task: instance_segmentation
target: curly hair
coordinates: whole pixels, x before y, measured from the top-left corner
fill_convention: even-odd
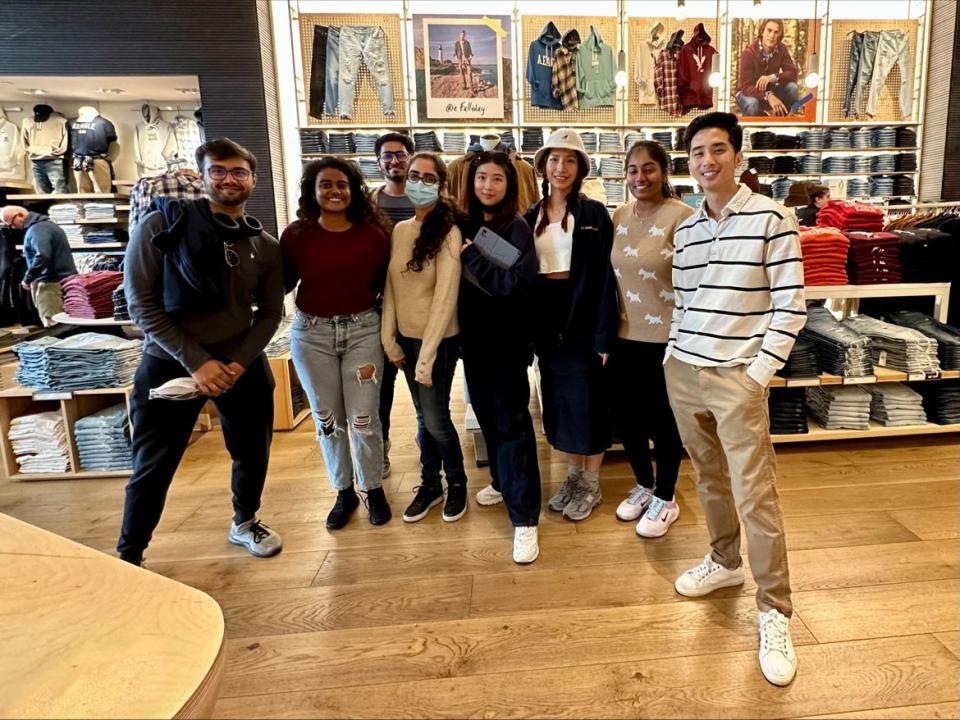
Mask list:
[[[316,185],[317,179],[322,170],[330,168],[340,171],[346,176],[350,187],[350,201],[346,213],[348,219],[357,224],[369,225],[380,229],[389,235],[388,227],[384,218],[369,196],[366,184],[357,166],[352,162],[331,156],[327,156],[311,161],[304,166],[300,186],[299,208],[297,214],[298,219],[316,222],[321,217],[321,210],[316,198]]]
[[[447,235],[454,226],[463,224],[465,217],[445,195],[444,191],[448,177],[448,172],[445,164],[438,154],[427,152],[419,152],[411,157],[408,164],[408,169],[419,159],[427,159],[433,163],[438,180],[439,193],[437,202],[424,219],[418,237],[415,242],[411,258],[406,265],[406,269],[416,272],[422,271],[425,264],[431,260],[438,254]]]
[[[643,151],[647,153],[651,159],[659,165],[662,173],[663,178],[661,186],[661,195],[665,198],[671,198],[675,196],[675,193],[669,179],[670,162],[669,157],[661,145],[657,142],[645,140],[641,140],[634,143],[628,150],[624,160],[624,171],[626,172],[629,166],[632,155],[638,151]]]
[[[575,153],[578,165],[578,174],[566,197],[566,212],[561,222],[562,230],[567,231],[567,217],[572,214],[574,209],[579,202],[583,180],[589,175],[590,167],[580,153]],[[544,203],[549,199],[550,187],[545,172],[546,163],[550,153],[545,153],[537,170],[544,176],[541,186]],[[540,219],[534,232],[535,236],[540,236],[549,224],[548,214],[545,205],[541,205],[542,210]]]
[[[478,225],[486,224],[497,232],[509,227],[518,214],[519,184],[516,170],[508,155],[502,152],[480,152],[472,160],[468,172],[466,192],[468,213],[471,225]],[[474,187],[477,170],[484,164],[494,164],[503,171],[506,179],[506,193],[503,199],[493,207],[484,206],[477,196]],[[482,215],[486,212],[491,213],[493,217],[489,223],[484,223]]]

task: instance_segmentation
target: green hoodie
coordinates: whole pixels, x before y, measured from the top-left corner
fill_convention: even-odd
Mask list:
[[[587,108],[613,106],[615,93],[615,66],[612,48],[601,40],[595,28],[591,26],[589,35],[580,48],[577,58],[577,85],[580,96],[580,108]]]

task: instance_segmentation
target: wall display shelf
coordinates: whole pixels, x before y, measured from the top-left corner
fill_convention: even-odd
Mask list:
[[[108,200],[129,199],[126,193],[70,193],[58,194],[54,193],[46,194],[15,194],[6,196],[8,200],[36,201],[46,201],[55,202],[75,200]]]
[[[869,430],[829,430],[819,427],[812,420],[807,434],[797,434],[771,435],[771,439],[774,444],[861,439],[955,433],[960,433],[960,424],[944,425],[939,425],[928,423],[918,425],[898,426],[887,427],[871,421]]]
[[[132,320],[118,320],[111,318],[101,318],[97,319],[89,318],[79,318],[70,316],[65,313],[57,313],[51,317],[55,322],[88,327],[116,327],[135,326]]]

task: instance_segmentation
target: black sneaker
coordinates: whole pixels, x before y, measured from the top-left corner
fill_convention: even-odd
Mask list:
[[[416,488],[416,496],[404,512],[403,519],[406,522],[415,522],[424,518],[429,512],[431,508],[442,502],[444,496],[442,486],[438,483],[434,485],[423,484]]]
[[[387,524],[392,518],[392,512],[382,487],[369,490],[366,495],[365,502],[369,515],[369,522],[375,526]]]
[[[458,520],[465,514],[467,507],[467,489],[465,481],[461,483],[448,483],[446,503],[445,503],[442,517],[445,522],[452,522]]]
[[[352,513],[358,508],[360,501],[353,487],[338,491],[337,499],[326,520],[326,527],[331,530],[336,530],[341,529],[347,524]]]

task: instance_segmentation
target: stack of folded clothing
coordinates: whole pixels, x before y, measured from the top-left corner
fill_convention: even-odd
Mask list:
[[[623,150],[628,150],[637,142],[646,140],[646,133],[642,131],[627,131],[625,134]]]
[[[797,338],[784,366],[776,374],[786,378],[803,378],[816,377],[820,374],[815,344],[807,338]]]
[[[940,368],[937,353],[937,341],[916,330],[881,321],[866,315],[860,315],[844,319],[843,324],[861,334],[870,338],[871,354],[873,363],[909,373],[940,373]]]
[[[660,145],[665,149],[669,151],[674,149],[674,133],[671,131],[652,132],[652,140]]]
[[[872,156],[866,155],[855,155],[851,157],[851,171],[854,173],[860,173],[867,174],[872,172],[873,162]]]
[[[69,244],[83,244],[83,229],[81,225],[77,224],[66,224],[60,226],[66,237]]]
[[[603,185],[607,198],[607,205],[618,205],[626,202],[626,195],[625,186],[623,182],[619,180],[604,180]]]
[[[501,143],[505,145],[508,149],[512,150],[516,150],[516,144],[514,135],[512,130],[505,130],[500,133]]]
[[[113,319],[121,321],[129,321],[130,319],[123,283],[117,286],[112,295],[113,309]]]
[[[599,170],[598,165],[595,158],[591,156],[589,159],[589,170],[588,175],[591,177],[597,177],[599,174]]]
[[[831,227],[819,227],[802,230],[799,237],[803,259],[804,281],[805,285],[847,285],[848,281],[846,266],[850,241],[843,233]]]
[[[51,411],[29,414],[12,419],[8,435],[15,458],[21,473],[61,473],[70,470],[68,439],[63,417],[60,412]]]
[[[369,180],[378,180],[382,178],[382,175],[376,158],[357,158],[355,161],[364,179]]]
[[[688,158],[684,156],[679,156],[672,158],[672,171],[674,175],[686,176],[690,175]]]
[[[899,239],[894,233],[880,232],[846,232],[847,236],[850,240],[850,251],[848,265],[848,273],[852,284],[902,283]]]
[[[84,204],[84,217],[89,220],[107,220],[115,218],[115,206],[113,203],[93,202],[89,202]]]
[[[765,156],[751,156],[748,160],[748,168],[756,170],[757,174],[765,175],[772,174],[774,165],[773,157]]]
[[[793,175],[801,172],[800,158],[789,155],[781,155],[773,158],[773,169],[774,173],[781,174]]]
[[[443,137],[443,146],[448,153],[464,153],[466,150],[466,138],[465,133],[459,132],[445,131]]]
[[[800,171],[805,174],[820,174],[822,171],[822,162],[819,156],[811,155],[804,155],[799,158],[800,166]]]
[[[18,356],[19,362],[15,376],[15,383],[19,386],[38,389],[50,387],[51,381],[48,364],[48,356],[46,350],[58,341],[58,337],[46,336],[37,339],[16,344],[12,347],[12,351]]]
[[[844,377],[866,377],[874,374],[871,358],[871,343],[870,338],[858,332],[850,326],[839,323],[825,307],[809,307],[807,311],[806,323],[800,334],[799,338],[812,342],[816,348],[818,363],[822,371]]]
[[[824,173],[843,174],[850,174],[852,169],[852,157],[847,155],[837,155],[824,158],[822,165]]]
[[[442,151],[436,132],[431,129],[426,131],[418,131],[414,132],[414,145],[417,152],[423,151],[438,152]]]
[[[822,227],[833,227],[843,231],[851,230],[869,232],[878,232],[883,229],[884,211],[878,208],[862,203],[838,200],[829,200],[820,211],[817,218],[817,226]]]
[[[805,434],[809,432],[805,402],[805,393],[803,388],[777,388],[769,393],[768,404],[771,434]]]
[[[951,379],[934,382],[923,382],[911,383],[910,387],[923,397],[923,404],[927,420],[932,423],[940,425],[955,424],[960,423],[960,380]]]
[[[116,240],[113,230],[96,230],[93,229],[82,232],[82,242],[86,244],[93,244],[112,243]]]
[[[942,370],[960,370],[960,329],[941,322],[932,317],[919,312],[907,310],[893,310],[886,313],[884,319],[888,322],[904,327],[913,329],[937,341],[938,345],[938,360]]]
[[[16,377],[18,385],[41,390],[73,390],[109,387],[121,387],[131,383],[142,356],[142,341],[137,339],[127,339],[96,333],[82,333],[62,339],[47,337],[18,344],[12,350],[21,358]]]
[[[798,148],[802,146],[802,140],[798,135],[786,134],[775,134],[774,147],[776,149],[790,150]]]
[[[802,147],[806,149],[824,149],[825,145],[825,131],[819,129],[817,130],[810,130],[801,132],[799,136],[800,136],[802,143]]]
[[[898,130],[892,127],[879,127],[872,130],[872,147],[879,148],[888,148],[897,146]]]
[[[271,340],[264,349],[264,353],[269,357],[278,357],[290,351],[290,344],[291,320],[285,317],[280,323]]]
[[[894,175],[892,178],[892,185],[891,194],[899,196],[912,196],[916,194],[914,179],[908,175]]]
[[[893,177],[887,176],[878,176],[871,179],[869,187],[870,197],[887,197],[895,193],[895,186]],[[909,193],[896,193],[897,194],[911,194]],[[911,187],[906,189],[912,189],[912,184]]]
[[[133,463],[130,434],[126,407],[122,403],[101,410],[91,415],[78,419],[75,424],[74,433],[79,456],[80,469],[86,471],[111,471],[132,469]]]
[[[851,134],[852,147],[856,148],[869,148],[873,146],[873,133],[871,128],[860,128],[853,131]]]
[[[533,152],[539,149],[543,144],[543,132],[542,128],[523,128],[521,132],[521,149],[525,152]]]
[[[894,166],[895,170],[903,172],[912,172],[917,170],[917,160],[916,153],[902,153],[895,155]]]
[[[768,131],[756,131],[750,133],[750,146],[752,150],[771,149],[776,149],[776,134]]]
[[[71,317],[90,319],[111,318],[113,314],[112,292],[123,282],[123,273],[114,271],[97,271],[89,273],[69,276],[62,281],[64,312]]]
[[[830,148],[851,148],[851,140],[850,131],[846,128],[833,128],[828,135]]]
[[[339,133],[341,132],[330,132],[327,137],[327,143],[328,151],[333,154],[347,154],[356,152],[355,140],[355,136],[353,132]]]
[[[872,156],[871,160],[871,164],[869,172],[882,173],[892,172],[896,167],[896,160],[897,156],[893,154],[881,154]]]
[[[869,178],[851,178],[847,183],[847,196],[850,198],[871,198],[872,184]]]
[[[75,223],[77,219],[83,218],[81,206],[74,203],[62,203],[51,205],[48,211],[48,216],[51,221],[59,225],[70,224]]]
[[[872,397],[870,408],[870,415],[871,419],[885,426],[901,426],[922,424],[927,421],[923,407],[922,396],[902,383],[878,383],[864,386]]]
[[[619,133],[614,131],[601,131],[599,134],[599,150],[602,152],[619,152],[622,148],[622,142]]]
[[[960,243],[952,234],[935,228],[913,228],[892,231],[900,238],[900,257],[904,282],[943,282],[960,260]]]
[[[596,132],[590,131],[584,131],[579,133],[580,137],[587,152],[596,152],[598,149],[598,137]]]
[[[378,138],[378,134],[368,133],[361,133],[357,132],[354,137],[355,149],[355,153],[371,154],[371,155],[375,154],[376,142]]]
[[[623,162],[621,158],[617,157],[604,157],[600,159],[599,168],[599,175],[605,177],[623,178],[624,174]]]
[[[772,182],[771,185],[774,199],[781,200],[786,198],[789,194],[790,188],[794,181],[789,178],[785,177],[780,177]]]
[[[912,148],[917,147],[917,136],[914,129],[907,127],[900,127],[895,130],[895,147],[908,147]],[[884,145],[878,144],[877,147],[890,147],[890,145]],[[877,129],[879,130],[892,130],[892,128]]]
[[[842,429],[868,430],[872,395],[859,385],[829,385],[806,388],[806,402],[812,416],[824,428],[833,430]]]
[[[304,154],[323,154],[327,152],[327,146],[326,133],[321,130],[302,130],[300,135],[301,143],[301,152]]]

